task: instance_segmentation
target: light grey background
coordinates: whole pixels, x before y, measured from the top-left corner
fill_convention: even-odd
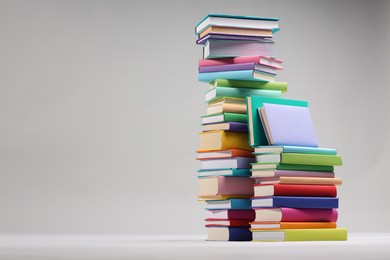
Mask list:
[[[197,133],[200,129],[200,116],[205,112],[204,95],[207,85],[197,82],[197,61],[201,56],[201,47],[195,45],[194,25],[208,13],[219,13],[279,17],[281,30],[276,36],[276,56],[285,60],[285,69],[277,79],[289,82],[289,90],[285,97],[308,100],[320,144],[324,147],[335,147],[343,157],[344,165],[336,169],[336,174],[345,181],[339,189],[340,201],[339,225],[356,232],[390,232],[390,219],[389,122],[389,1],[187,1],[0,1],[0,227],[0,233],[35,233],[205,233],[203,226],[203,205],[197,201],[197,187],[196,172],[198,165],[194,158],[198,143]]]

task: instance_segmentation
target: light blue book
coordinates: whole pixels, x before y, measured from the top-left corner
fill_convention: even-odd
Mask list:
[[[313,154],[337,155],[337,150],[332,148],[311,147],[297,146],[259,146],[254,148],[254,154],[276,153],[294,153]]]
[[[205,100],[206,102],[210,102],[216,99],[223,97],[244,98],[253,95],[265,97],[280,98],[281,98],[282,94],[282,92],[278,90],[270,90],[258,89],[240,88],[218,87],[214,87],[205,93]]]
[[[217,79],[238,80],[258,81],[267,82],[271,82],[275,81],[275,74],[265,72],[256,70],[238,70],[234,71],[227,71],[209,72],[199,73],[198,76],[198,80],[202,82],[205,82],[210,83]]]
[[[207,200],[206,203],[207,203],[206,210],[226,209],[251,209],[251,199],[230,199],[226,200]]]

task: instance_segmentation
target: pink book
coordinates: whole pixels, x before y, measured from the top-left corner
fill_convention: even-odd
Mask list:
[[[199,178],[199,197],[232,197],[236,196],[241,197],[239,196],[246,197],[253,196],[253,188],[254,180],[248,177],[216,176],[211,177]]]
[[[257,222],[289,222],[336,222],[338,217],[338,213],[336,209],[310,209],[288,208],[259,208],[254,210],[256,215],[255,220]]]
[[[252,63],[256,63],[275,68],[280,70],[283,69],[281,65],[283,61],[281,60],[264,56],[256,55],[258,56],[242,56],[230,58],[208,59],[199,60],[198,64],[200,68],[201,67],[212,66],[225,65],[231,64]]]

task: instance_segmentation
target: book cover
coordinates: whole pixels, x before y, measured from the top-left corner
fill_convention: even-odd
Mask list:
[[[253,158],[252,152],[247,150],[233,149],[229,149],[225,150],[207,151],[197,151],[197,160],[212,159],[226,158],[241,157],[251,157]]]
[[[273,197],[257,198],[252,198],[252,207],[255,208],[267,207],[272,208],[278,207],[301,208],[311,208],[315,209],[322,208],[338,208],[338,198],[330,197],[303,197],[271,196]]]
[[[202,72],[198,73],[198,80],[202,82],[210,83],[217,79],[222,78],[232,80],[247,80],[258,81],[271,82],[275,81],[276,74],[274,74],[258,70],[250,69],[246,70],[234,70],[226,71],[206,72]]]
[[[229,34],[219,34],[209,33],[202,37],[197,39],[196,42],[196,44],[200,45],[204,45],[207,41],[212,40],[236,40],[255,41],[260,41],[266,38],[271,38],[273,37],[254,36],[247,35]]]
[[[233,169],[225,169],[205,170],[198,170],[198,177],[202,177],[221,176],[245,176],[249,177],[251,174],[250,170],[246,168],[240,168],[242,169],[235,168],[231,168]]]
[[[275,104],[269,104],[265,103],[262,108],[258,109],[259,115],[265,129],[266,136],[270,145],[284,145],[299,146],[318,147],[318,143],[314,128],[308,107],[295,106]]]
[[[314,154],[318,154],[335,155],[337,154],[337,150],[332,148],[310,147],[298,146],[257,146],[259,147],[254,147],[254,154],[275,153],[293,153]]]
[[[225,112],[227,113],[214,114],[210,115],[206,115],[202,116],[202,124],[222,123],[225,122],[234,122],[247,123],[247,115],[245,114],[233,113],[229,113]]]
[[[311,229],[330,228],[337,228],[337,223],[335,222],[277,222],[268,223],[262,222],[253,222],[252,221],[250,230],[253,231],[260,230],[281,229]]]
[[[209,90],[205,93],[205,101],[209,103],[213,101],[223,97],[240,98],[246,98],[247,96],[256,95],[266,97],[280,98],[282,93],[281,91],[275,90],[260,89],[242,88],[219,87],[218,87],[216,87]]]
[[[198,71],[201,73],[215,72],[230,71],[251,70],[257,70],[277,75],[277,69],[269,66],[256,63],[241,63],[239,64],[229,64],[225,65],[209,66],[199,67]]]
[[[318,171],[331,172],[335,171],[333,166],[314,165],[294,164],[274,163],[254,163],[251,165],[253,170],[273,169],[282,170],[288,170],[309,171]]]
[[[264,185],[260,184],[254,184],[254,196],[257,197],[282,196],[297,196],[318,197],[337,197],[337,191],[336,186],[332,185],[316,185],[310,184],[312,185],[302,184],[284,184],[276,183],[274,184],[268,184]]]
[[[282,177],[280,176],[289,177],[311,177],[330,178],[334,178],[335,176],[334,172],[318,171],[313,171],[293,170],[287,170],[267,169],[261,169],[257,170],[251,169],[251,173],[253,177]]]
[[[208,232],[208,240],[213,241],[251,241],[252,239],[252,233],[249,229],[249,227],[209,227],[207,228]]]
[[[255,218],[255,211],[252,209],[240,210],[228,209],[225,209],[221,210],[209,210],[207,211],[209,220],[218,220],[235,219],[253,221]]]
[[[248,133],[248,127],[247,123],[235,122],[224,122],[220,123],[216,123],[212,124],[202,125],[202,129],[204,132],[209,131],[221,130],[235,132],[241,132]]]
[[[294,184],[315,185],[341,185],[342,183],[342,179],[340,178],[333,178],[311,177],[300,177],[286,176],[264,177],[258,177],[252,176],[252,177],[255,181],[256,184],[274,184],[278,183],[283,184]]]
[[[281,161],[286,164],[298,164],[313,165],[334,166],[338,166],[342,165],[342,160],[341,156],[336,155],[314,154],[310,154],[290,153],[282,153],[281,156]]]
[[[253,196],[253,180],[247,177],[242,177],[214,176],[212,177],[206,177],[198,179],[199,185],[199,197],[202,198],[220,197],[233,195],[236,196]]]
[[[253,237],[253,241],[328,241],[347,240],[347,228],[325,228],[323,229],[287,229],[283,230],[263,231],[255,231],[252,233]]]
[[[231,209],[239,210],[244,209],[251,209],[251,199],[245,198],[231,198],[233,199],[215,200],[206,200],[206,210],[212,210]]]
[[[206,221],[205,225],[207,227],[250,227],[249,220],[237,219],[210,219],[208,218],[204,220]]]
[[[219,26],[211,26],[213,25],[209,26],[198,35],[198,39],[202,38],[211,33],[214,34],[235,35],[250,36],[254,36],[268,38],[272,38],[273,34],[272,30],[268,29],[250,28],[235,27]]]
[[[246,104],[235,104],[223,103],[219,103],[217,104],[211,104],[207,107],[207,111],[206,113],[207,115],[216,114],[227,112],[234,113],[246,114]]]
[[[283,104],[287,105],[307,107],[308,105],[307,101],[294,100],[290,99],[274,98],[257,95],[248,95],[247,100],[247,105],[249,136],[250,145],[255,146],[268,145],[268,142],[258,114],[258,108],[262,108],[264,103],[277,104]]]
[[[203,170],[210,169],[208,170],[217,169],[230,169],[235,168],[239,169],[241,168],[245,168],[249,169],[250,168],[250,164],[256,160],[254,158],[246,157],[233,157],[235,158],[230,158],[210,159],[200,160],[200,169]]]
[[[255,222],[336,222],[338,218],[338,210],[333,208],[329,209],[324,209],[302,208],[292,208],[282,207],[280,208],[258,208],[254,209],[255,213]]]
[[[282,92],[282,93],[287,91],[287,83],[285,82],[267,82],[257,81],[235,80],[221,79],[217,79],[210,83],[211,88],[212,87],[218,87],[239,88],[257,89],[272,90],[278,90]],[[252,94],[255,95],[257,94]]]
[[[254,63],[262,64],[263,65],[272,67],[276,69],[282,69],[282,65],[283,61],[275,58],[257,55],[253,56],[245,56],[228,58],[214,59],[202,59],[198,61],[198,67],[216,66],[233,64]]]
[[[203,132],[199,133],[200,141],[200,146],[198,150],[201,151],[220,150],[231,149],[252,150],[247,141],[248,135],[247,133],[222,131],[220,130],[214,130],[216,131]]]

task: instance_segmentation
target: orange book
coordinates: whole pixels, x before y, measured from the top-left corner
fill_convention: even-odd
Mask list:
[[[251,222],[251,230],[255,230],[274,229],[311,229],[330,228],[336,228],[336,222]]]
[[[199,150],[197,152],[197,160],[213,159],[224,158],[243,157],[249,157],[253,158],[254,156],[251,151],[238,149],[227,149],[225,150],[203,151]]]

